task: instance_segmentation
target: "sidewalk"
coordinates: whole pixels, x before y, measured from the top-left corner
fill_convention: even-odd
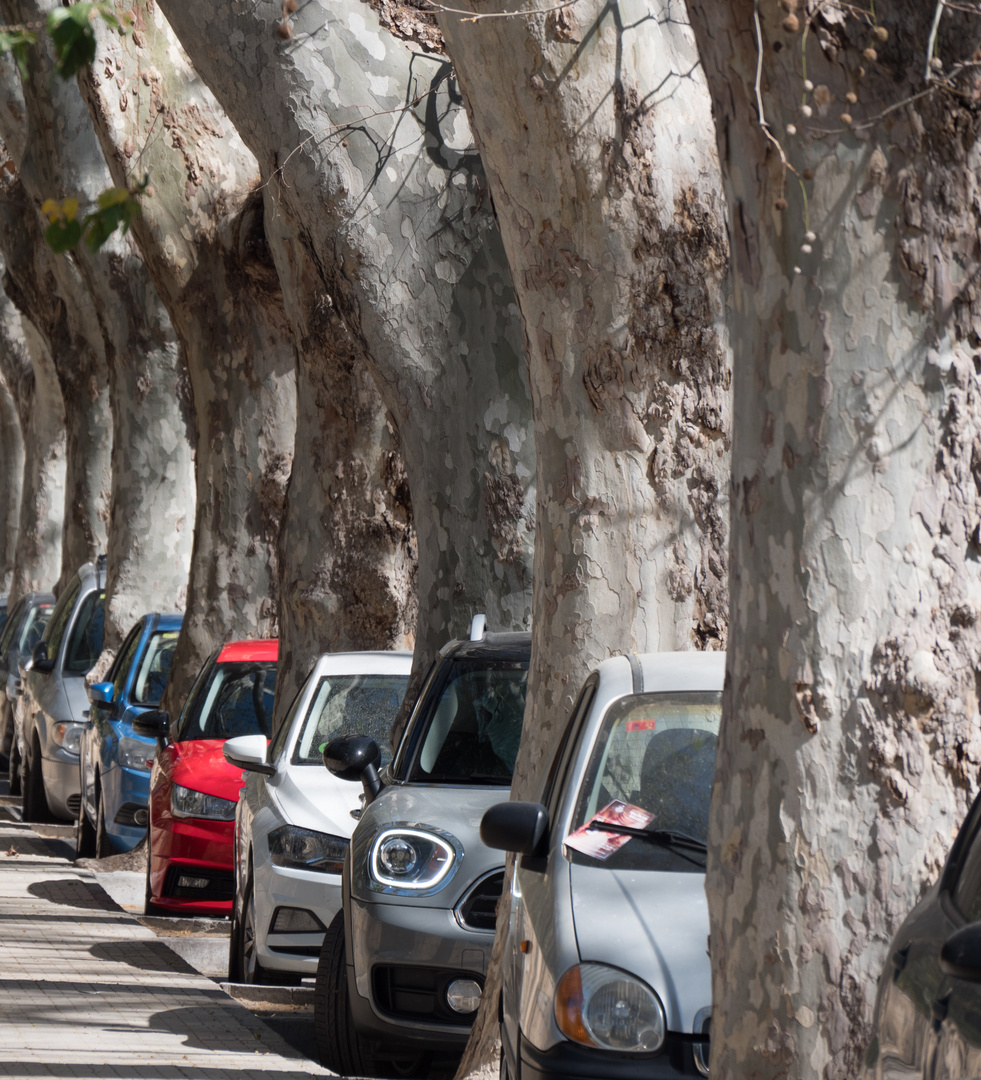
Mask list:
[[[89,1080],[242,1080],[253,1077],[293,1080],[333,1075],[289,1046],[278,1034],[225,994],[216,983],[196,972],[148,929],[112,902],[89,871],[78,869],[26,825],[0,818],[0,1076],[13,1080],[80,1077]]]

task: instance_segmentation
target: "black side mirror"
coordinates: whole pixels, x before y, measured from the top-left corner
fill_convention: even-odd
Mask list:
[[[540,804],[527,802],[512,801],[494,804],[483,815],[480,826],[480,837],[483,843],[489,847],[532,857],[544,856],[547,851],[549,824],[548,810]]]
[[[29,664],[25,666],[26,670],[33,670],[43,674],[50,673],[54,668],[55,661],[49,657],[48,652],[47,643],[43,641],[39,641],[35,646]]]
[[[154,738],[165,743],[168,738],[170,730],[170,717],[167,710],[149,710],[135,717],[131,725],[135,733],[148,738]]]
[[[940,967],[943,972],[952,977],[973,983],[981,983],[981,922],[975,922],[963,927],[948,938],[942,946],[940,957]]]
[[[361,780],[364,788],[366,803],[372,802],[381,789],[381,783],[377,771],[381,761],[380,751],[374,740],[367,736],[357,735],[347,735],[333,739],[323,749],[323,758],[326,768],[336,777],[343,780]]]

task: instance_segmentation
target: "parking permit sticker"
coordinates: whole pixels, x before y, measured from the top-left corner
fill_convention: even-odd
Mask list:
[[[598,860],[605,860],[631,840],[632,836],[594,829],[594,823],[599,822],[622,825],[634,828],[644,828],[653,820],[654,814],[635,805],[619,800],[613,800],[588,822],[566,837],[565,844]]]
[[[654,719],[634,719],[626,721],[625,728],[626,732],[641,731],[655,731],[657,721]]]

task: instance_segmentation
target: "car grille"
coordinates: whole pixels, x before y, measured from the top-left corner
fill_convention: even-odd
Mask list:
[[[172,865],[167,870],[163,895],[168,897],[215,901],[232,901],[234,894],[234,879],[232,871],[228,871],[190,866]],[[177,884],[181,877],[206,879],[207,884],[201,887],[188,887]]]
[[[446,990],[450,983],[459,978],[474,979],[482,988],[484,979],[480,975],[462,970],[389,965],[379,965],[374,968],[372,973],[375,1002],[380,1010],[394,1018],[409,1020],[427,1020],[464,1027],[471,1026],[475,1014],[457,1014],[446,1003]]]
[[[503,892],[504,880],[504,870],[490,874],[478,881],[466,895],[456,909],[458,919],[462,925],[472,930],[494,931],[496,924],[496,914],[497,904]]]
[[[76,818],[78,817],[81,805],[81,794],[76,794],[69,797],[67,801],[67,807],[72,816]]]

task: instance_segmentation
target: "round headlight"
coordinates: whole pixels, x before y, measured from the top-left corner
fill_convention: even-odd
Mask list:
[[[390,874],[397,876],[403,876],[411,873],[419,861],[416,848],[405,838],[400,836],[391,836],[379,845],[378,856],[381,863]]]
[[[581,1044],[620,1051],[653,1053],[662,1047],[665,1036],[665,1020],[663,1007],[657,995],[638,979],[624,972],[598,964],[583,964],[568,970],[559,981],[556,992],[555,1015],[557,1025],[566,1037]]]

